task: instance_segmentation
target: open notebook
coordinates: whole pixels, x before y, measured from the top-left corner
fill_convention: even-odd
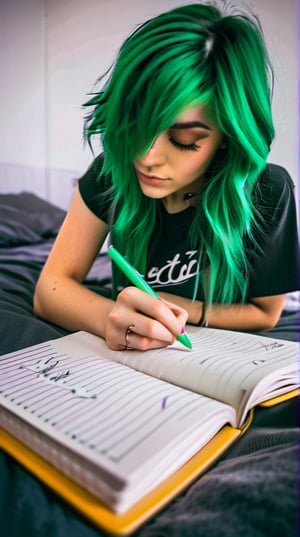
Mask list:
[[[3,356],[0,362],[0,422],[1,428],[0,445],[100,526],[114,533],[124,533],[132,531],[216,460],[240,435],[249,422],[249,410],[258,404],[276,397],[291,397],[299,386],[297,355],[299,347],[296,343],[229,331],[189,327],[188,332],[194,350],[189,351],[178,343],[169,348],[146,352],[109,350],[102,339],[85,332],[80,332]]]

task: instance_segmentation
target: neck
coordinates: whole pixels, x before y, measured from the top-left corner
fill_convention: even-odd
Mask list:
[[[200,193],[201,192],[188,192],[183,195],[177,196],[169,196],[161,200],[163,204],[168,213],[175,213],[180,212],[184,210],[190,206],[196,206]]]

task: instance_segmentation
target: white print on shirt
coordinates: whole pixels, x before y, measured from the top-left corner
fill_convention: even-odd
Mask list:
[[[197,274],[199,262],[196,258],[197,250],[192,251],[187,251],[184,255],[188,260],[182,259],[181,260],[180,253],[175,254],[172,260],[167,260],[165,265],[161,267],[154,267],[149,270],[147,276],[147,280],[150,285],[174,285],[185,282],[193,277]]]

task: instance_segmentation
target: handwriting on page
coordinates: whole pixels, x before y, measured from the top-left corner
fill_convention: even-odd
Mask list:
[[[261,350],[268,352],[278,348],[283,347],[283,343],[281,343],[276,341],[272,341],[269,343],[263,344],[261,343],[258,348]],[[252,364],[255,365],[259,365],[263,363],[266,363],[267,359],[265,358],[259,358],[261,359],[256,359],[252,360]]]
[[[272,339],[270,343],[265,343],[259,342],[259,345],[258,343],[257,347],[259,350],[262,349],[266,351],[272,350],[278,348],[280,348],[284,346],[284,344],[278,341],[272,341]]]
[[[234,419],[230,409],[212,400],[132,370],[119,364],[97,356],[82,356],[77,359],[55,352],[51,344],[42,344],[33,352],[19,351],[0,365],[0,391],[2,400],[6,400],[22,415],[31,417],[56,435],[59,434],[94,453],[103,456],[113,463],[126,465],[130,456],[135,462],[138,448],[151,439],[147,445],[164,449],[166,437],[178,434],[189,428],[195,429],[205,423],[214,415],[225,407],[224,423],[230,419]]]
[[[59,368],[60,364],[59,360],[54,357],[39,359],[36,363],[32,364],[21,364],[20,369],[24,369],[41,375],[49,382],[55,383],[56,385],[60,385],[62,388],[70,390],[73,394],[75,394],[79,397],[96,399],[97,394],[93,393],[86,389],[74,380],[76,376],[76,370],[73,370],[73,376],[70,369],[64,370],[59,371],[53,374],[55,368]]]

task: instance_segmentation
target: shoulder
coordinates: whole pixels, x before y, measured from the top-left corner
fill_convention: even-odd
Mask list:
[[[109,181],[109,176],[105,175],[102,173],[104,162],[104,157],[102,153],[96,157],[91,164],[85,173],[80,177],[79,181],[79,185],[80,189],[83,188],[91,188],[95,192],[99,184],[104,181],[107,185]]]
[[[279,178],[287,180],[293,184],[293,182],[288,172],[283,166],[273,163],[268,163],[265,169],[265,172],[272,178],[281,180]]]
[[[286,169],[280,165],[268,163],[263,174],[261,174],[265,176],[265,181],[275,189],[281,190],[286,187],[293,189],[295,185],[294,184],[291,177]]]
[[[277,206],[287,202],[293,195],[295,185],[294,184],[291,177],[285,168],[276,164],[269,163],[266,167],[258,179],[253,192],[254,203],[260,205]]]
[[[78,183],[80,193],[83,200],[92,212],[105,221],[107,221],[109,209],[113,198],[112,191],[112,183],[111,176],[103,173],[104,156],[100,153],[94,160],[87,170],[79,180]]]

